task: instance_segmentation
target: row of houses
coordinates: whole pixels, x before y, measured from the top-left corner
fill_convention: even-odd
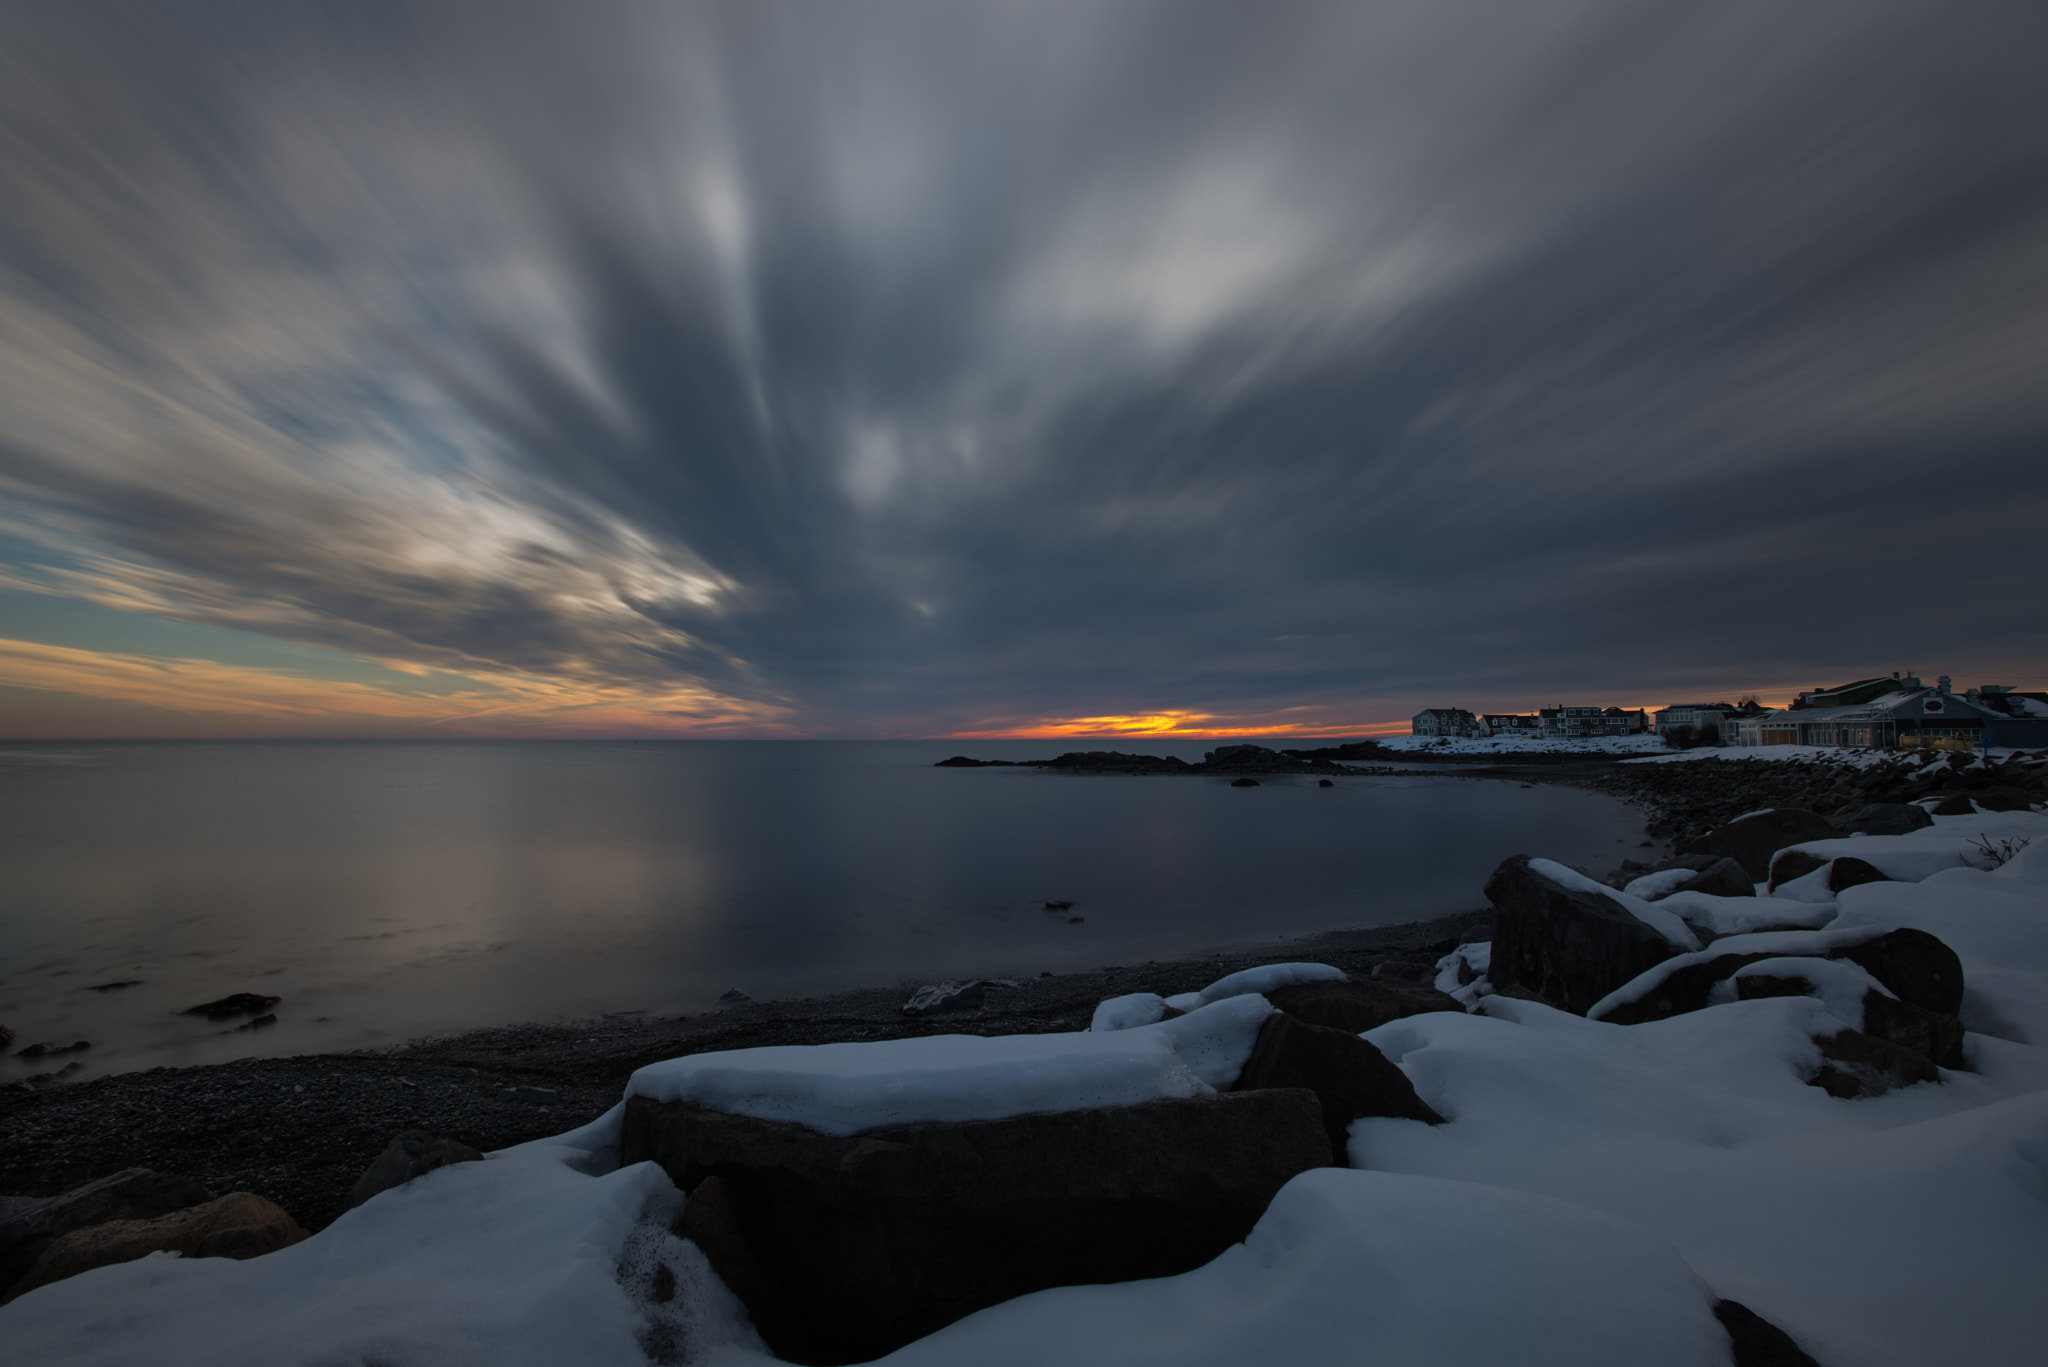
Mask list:
[[[1651,713],[1614,707],[1553,707],[1526,714],[1476,714],[1461,708],[1429,708],[1412,718],[1412,732],[1418,736],[1465,738],[1514,736],[1544,740],[1579,740],[1655,732],[1677,740],[1752,747],[1790,744],[1879,748],[1926,746],[1949,749],[2048,747],[2048,693],[1987,684],[1955,695],[1948,675],[1929,686],[1912,674],[1897,674],[1805,691],[1784,709],[1769,709],[1751,699],[1738,703],[1676,703]]]
[[[1526,714],[1476,714],[1461,708],[1429,708],[1412,718],[1412,733],[1419,736],[1469,738],[1510,736],[1532,739],[1587,739],[1645,733],[1651,725],[1644,709],[1626,710],[1619,707],[1557,707]]]

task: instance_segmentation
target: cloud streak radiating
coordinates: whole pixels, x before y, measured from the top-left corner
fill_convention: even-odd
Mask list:
[[[1881,666],[2038,673],[2048,661],[2048,620],[2024,581],[2048,510],[2048,13],[2029,5],[1388,3],[10,7],[0,33],[0,581],[66,599],[270,637],[472,681],[508,726],[594,700],[589,725],[855,735],[1064,732],[1089,719],[1201,718],[1212,730],[1365,725],[1434,701],[1476,705],[1812,683]],[[247,680],[252,710],[291,704]]]

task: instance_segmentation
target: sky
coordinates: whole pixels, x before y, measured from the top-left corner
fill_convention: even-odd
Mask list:
[[[1896,670],[2037,688],[2048,679],[2048,8],[2033,0],[1645,3],[1641,0],[1094,0],[777,3],[0,3],[0,737],[1348,735],[1388,729],[1424,706],[1649,705],[1790,692]]]

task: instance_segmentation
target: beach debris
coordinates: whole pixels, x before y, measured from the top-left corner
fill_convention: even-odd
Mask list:
[[[718,1003],[732,1003],[752,1000],[751,995],[736,987],[730,987],[717,998]]]
[[[902,1007],[902,1014],[914,1017],[952,1011],[977,1009],[983,1005],[985,984],[979,979],[962,984],[949,982],[920,987]]]
[[[357,1207],[384,1191],[398,1187],[432,1170],[454,1163],[483,1160],[483,1153],[460,1140],[412,1128],[397,1134],[358,1179],[351,1191],[349,1208]]]
[[[253,1015],[266,1012],[281,1002],[281,997],[243,992],[185,1009],[180,1014],[190,1016],[202,1016],[212,1019],[223,1019],[239,1015]]]
[[[553,1090],[533,1086],[518,1085],[501,1088],[497,1094],[496,1100],[522,1102],[539,1106],[551,1106],[559,1102],[559,1094]]]

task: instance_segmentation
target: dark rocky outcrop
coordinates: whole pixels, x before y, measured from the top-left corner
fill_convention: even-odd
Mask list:
[[[1192,768],[1186,762],[1171,756],[1156,756],[1096,751],[1092,752],[1070,752],[1059,756],[1042,766],[1070,772],[1095,772],[1137,774],[1161,774],[1184,773]]]
[[[191,1258],[218,1257],[245,1259],[284,1248],[309,1236],[285,1211],[255,1194],[238,1192],[152,1218],[105,1221],[74,1230],[53,1240],[29,1270],[8,1290],[8,1299],[95,1268],[126,1262],[160,1251],[174,1251]]]
[[[1734,859],[1756,882],[1767,879],[1773,854],[1790,846],[1823,839],[1840,838],[1847,833],[1813,812],[1799,808],[1780,808],[1743,816],[1680,845],[1679,853],[1709,854]]]
[[[1975,814],[1977,809],[1970,795],[1960,792],[1955,792],[1944,797],[1932,810],[1934,816],[1966,816]]]
[[[1818,1362],[1802,1350],[1788,1334],[1739,1302],[1723,1299],[1714,1304],[1713,1313],[1729,1335],[1733,1367],[1821,1367]]]
[[[15,1057],[26,1060],[34,1060],[90,1050],[92,1046],[89,1041],[80,1040],[67,1045],[50,1042],[41,1042],[27,1047],[17,1052]]]
[[[1920,806],[1904,803],[1876,803],[1860,807],[1837,819],[1836,824],[1850,834],[1881,835],[1901,835],[1933,825],[1933,817]]]
[[[681,1218],[779,1357],[802,1364],[868,1361],[986,1306],[1050,1286],[1156,1278],[1193,1269],[1242,1240],[1288,1178],[1329,1161],[1329,1142],[1314,1092],[1290,1087],[987,1121],[900,1127],[847,1137],[639,1097],[628,1099],[623,1130],[623,1162],[656,1160],[695,1202],[713,1178],[705,1210]]]
[[[1356,1035],[1403,1017],[1435,1011],[1464,1012],[1464,1006],[1456,999],[1427,985],[1435,970],[1427,965],[1389,963],[1378,965],[1371,979],[1347,979],[1291,984],[1264,992],[1265,999],[1279,1010],[1307,1024],[1332,1028]]]
[[[484,1156],[479,1150],[458,1140],[420,1130],[408,1130],[398,1134],[357,1180],[350,1194],[349,1207],[359,1206],[376,1195],[448,1164],[481,1160]]]
[[[1959,1016],[1965,988],[1964,974],[1957,954],[1939,938],[1923,930],[1908,927],[1897,929],[1829,955],[1858,965],[1900,999],[1941,1015]]]
[[[179,1014],[190,1016],[200,1016],[216,1020],[229,1018],[239,1015],[257,1015],[268,1011],[282,1001],[280,997],[249,993],[238,993],[227,997],[188,1008]]]
[[[1418,1096],[1407,1076],[1374,1045],[1345,1030],[1307,1024],[1281,1011],[1266,1019],[1233,1090],[1242,1092],[1276,1088],[1307,1088],[1316,1094],[1330,1146],[1330,1165],[1347,1166],[1348,1129],[1355,1120],[1370,1117],[1407,1118],[1430,1124],[1442,1124],[1444,1118]]]
[[[1496,914],[1489,977],[1496,989],[1525,987],[1562,1009],[1582,1015],[1605,995],[1681,951],[1663,936],[1606,895],[1567,888],[1532,870],[1528,856],[1515,856],[1503,862],[1490,877],[1484,891]]]
[[[1259,779],[1247,777],[1238,777],[1231,782],[1230,786],[1237,788],[1245,788],[1261,786]]]
[[[1826,866],[1828,861],[1803,850],[1787,849],[1774,857],[1769,868],[1768,882],[1771,891],[1784,884],[1806,876]]]
[[[196,1178],[164,1175],[140,1167],[125,1169],[58,1196],[24,1204],[0,1224],[0,1293],[20,1279],[58,1238],[77,1230],[112,1221],[147,1220],[214,1200],[213,1193]]]
[[[1677,892],[1696,892],[1714,896],[1729,897],[1756,896],[1755,882],[1738,861],[1724,857],[1714,859],[1691,879],[1672,891]]]
[[[1866,861],[1852,856],[1842,856],[1831,861],[1827,880],[1830,890],[1839,893],[1850,887],[1871,883],[1893,881],[1880,870]]]
[[[1877,991],[1866,991],[1862,997],[1860,1027],[1863,1033],[1916,1054],[1939,1067],[1957,1069],[1964,1067],[1964,1028],[1959,1019],[1904,1002]],[[1812,984],[1787,965],[1785,973],[1745,975],[1734,980],[1738,998],[1744,1000],[1778,996],[1802,996],[1812,994]]]
[[[1894,1089],[1922,1082],[1939,1082],[1939,1073],[1934,1063],[1922,1055],[1862,1031],[1847,1030],[1817,1040],[1824,1060],[1808,1081],[1833,1096],[1844,1099],[1877,1096]]]
[[[975,1010],[983,1006],[985,1001],[986,983],[976,980],[963,984],[948,982],[920,987],[902,1007],[902,1015],[916,1017],[942,1013]]]

